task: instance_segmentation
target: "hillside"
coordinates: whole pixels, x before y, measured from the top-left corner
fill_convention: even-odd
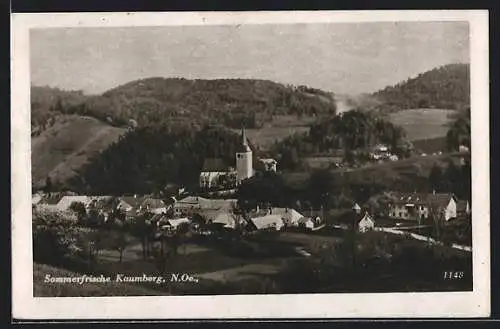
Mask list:
[[[37,135],[54,123],[55,119],[59,116],[62,115],[65,109],[83,103],[87,98],[82,91],[68,91],[50,87],[32,86],[30,91],[31,107],[31,121],[32,135]]]
[[[117,125],[123,125],[128,123],[130,119],[135,119],[140,126],[163,125],[176,126],[183,123],[188,124],[221,123],[228,127],[238,128],[244,125],[248,128],[255,128],[272,119],[272,115],[284,115],[288,114],[301,115],[330,114],[335,113],[336,106],[333,94],[303,86],[289,86],[265,80],[236,79],[194,80],[179,78],[161,78],[157,77],[133,81],[110,90],[98,96],[91,97],[82,104],[72,107],[70,111],[83,115],[89,115],[103,120],[112,121]]]
[[[400,110],[422,108],[429,108],[461,110],[470,105],[470,73],[468,64],[449,64],[420,74],[416,77],[401,82],[393,86],[389,86],[381,90],[376,92],[372,95],[381,105],[375,105],[375,109],[384,112],[392,112]]]
[[[53,182],[64,182],[74,175],[79,168],[87,162],[89,158],[102,151],[119,138],[126,130],[110,126],[93,118],[68,115],[59,115],[52,126],[48,128],[38,136],[32,138],[32,148],[31,152],[32,168],[32,178],[34,187],[43,187],[47,176],[50,176]]]

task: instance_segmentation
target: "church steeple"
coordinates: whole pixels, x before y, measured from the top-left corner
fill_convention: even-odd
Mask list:
[[[248,146],[248,143],[245,130],[244,126],[243,125],[241,134],[242,138],[242,145],[244,146]]]
[[[246,128],[242,127],[241,134],[241,143],[238,151],[241,152],[252,152],[247,139],[245,129]]]

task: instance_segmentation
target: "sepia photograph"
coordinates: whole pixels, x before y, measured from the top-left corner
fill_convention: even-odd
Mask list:
[[[88,318],[117,315],[110,304],[134,302],[163,316],[190,318],[186,310],[175,314],[173,303],[195,301],[191,317],[234,317],[277,316],[428,316],[441,312],[443,316],[485,316],[489,311],[488,44],[487,13],[475,11],[423,12],[421,17],[395,11],[385,13],[295,13],[182,13],[38,14],[13,17],[13,70],[13,268],[20,294],[41,306],[54,307],[48,315],[58,317],[55,304],[88,300],[107,309],[84,315]],[[225,306],[212,314],[206,296]],[[40,317],[32,303],[20,313]],[[129,303],[120,315],[137,317]],[[169,311],[159,309],[162,300]]]

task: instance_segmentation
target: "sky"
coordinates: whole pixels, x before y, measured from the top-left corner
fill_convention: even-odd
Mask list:
[[[369,93],[399,82],[436,67],[451,63],[469,63],[469,31],[467,22],[380,22],[376,23],[346,23],[198,26],[70,28],[35,29],[30,32],[31,76],[31,85],[56,87],[68,90],[81,90],[89,94],[100,93],[136,79],[152,77],[177,77],[205,79],[226,78],[247,78],[266,79],[288,84],[303,85],[343,94]]]

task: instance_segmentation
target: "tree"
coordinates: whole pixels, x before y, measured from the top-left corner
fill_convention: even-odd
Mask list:
[[[440,191],[442,187],[443,182],[443,173],[440,167],[436,164],[435,163],[431,169],[429,176],[429,180],[434,190]]]
[[[46,193],[49,193],[53,191],[53,185],[52,180],[50,176],[47,176],[45,181],[45,185],[44,189]]]
[[[126,231],[122,230],[117,230],[113,235],[113,240],[114,238],[113,245],[114,249],[116,249],[119,253],[119,262],[122,263],[123,255],[123,253],[127,247],[128,247],[131,242],[131,240]]]
[[[335,187],[335,180],[334,176],[332,172],[328,170],[319,170],[312,173],[307,184],[307,193],[310,197],[313,204],[317,207],[322,206],[329,210],[330,204],[330,196],[333,195]]]
[[[82,224],[85,222],[87,215],[87,213],[85,205],[81,202],[73,202],[70,206],[70,208],[69,209],[75,213],[78,219],[78,221],[81,225]]]

